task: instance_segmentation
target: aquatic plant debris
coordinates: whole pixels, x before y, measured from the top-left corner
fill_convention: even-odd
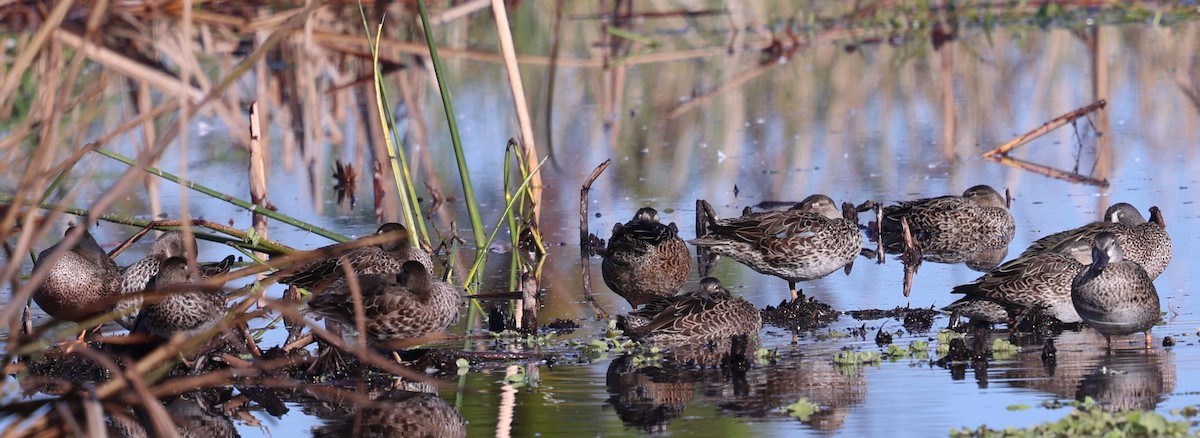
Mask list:
[[[1074,409],[1060,420],[1041,424],[1027,428],[1014,428],[994,429],[984,425],[973,429],[964,427],[950,431],[950,435],[957,438],[976,437],[1095,436],[1190,436],[1191,423],[1187,420],[1171,421],[1156,412],[1134,411],[1113,413],[1104,410],[1089,396],[1082,402],[1074,402]]]

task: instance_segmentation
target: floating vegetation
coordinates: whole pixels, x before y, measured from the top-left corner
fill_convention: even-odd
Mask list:
[[[855,367],[860,365],[877,364],[881,362],[882,357],[881,353],[873,351],[842,351],[834,355],[833,361],[836,365],[848,367]]]
[[[1014,428],[994,429],[984,425],[974,429],[966,428],[951,430],[951,437],[977,437],[1074,436],[1190,436],[1191,421],[1171,421],[1156,412],[1134,411],[1113,413],[1104,410],[1089,396],[1083,402],[1073,402],[1074,409],[1067,415],[1057,421],[1044,423],[1028,428]]]
[[[821,409],[820,405],[812,402],[807,398],[801,398],[800,400],[784,407],[787,413],[803,422],[807,422],[810,421],[812,415],[820,411]]]

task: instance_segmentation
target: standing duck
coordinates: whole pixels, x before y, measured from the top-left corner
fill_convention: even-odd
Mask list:
[[[603,255],[602,275],[606,285],[614,292],[624,298],[635,308],[655,299],[675,295],[686,280],[691,269],[691,256],[684,241],[678,235],[678,227],[672,222],[668,226],[659,222],[657,210],[649,207],[639,209],[630,222],[616,224]]]
[[[798,297],[795,283],[821,278],[854,261],[861,251],[863,239],[855,221],[845,218],[833,200],[825,195],[813,194],[789,210],[751,213],[738,217],[723,219],[709,225],[707,234],[689,242],[694,245],[707,248],[716,254],[728,256],[762,273],[786,279],[793,301]]]
[[[1071,297],[1077,312],[1086,323],[1104,335],[1110,350],[1112,335],[1121,336],[1144,331],[1146,349],[1152,346],[1151,328],[1161,319],[1160,302],[1156,289],[1149,274],[1140,264],[1124,258],[1124,254],[1116,235],[1110,232],[1103,232],[1095,235],[1092,253],[1092,264],[1075,278],[1072,284]]]
[[[357,277],[366,319],[365,326],[367,339],[374,343],[385,346],[395,341],[406,340],[444,331],[450,325],[457,320],[459,306],[461,299],[455,287],[432,277],[425,265],[417,261],[406,261],[397,273],[381,274],[362,274]],[[350,283],[344,278],[336,281],[309,301],[309,309],[315,313],[349,326],[355,326],[355,314]]]
[[[109,309],[101,307],[101,302],[116,294],[113,287],[119,274],[118,268],[85,227],[81,227],[81,237],[75,245],[63,254],[50,268],[48,275],[33,293],[32,298],[45,312],[56,319],[79,322]],[[36,271],[63,242],[60,242],[41,252],[33,265]],[[69,235],[76,226],[71,226],[64,235]]]
[[[415,261],[423,265],[426,271],[433,272],[431,255],[422,249],[411,246],[408,232],[405,226],[398,223],[385,223],[378,228],[375,235],[387,234],[394,237],[380,244],[355,248],[337,257],[323,258],[309,262],[297,268],[290,268],[280,272],[286,273],[278,282],[312,290],[318,290],[344,277],[344,272],[340,260],[347,261],[352,271],[359,275],[368,274],[383,274],[400,272],[403,265],[409,261]]]

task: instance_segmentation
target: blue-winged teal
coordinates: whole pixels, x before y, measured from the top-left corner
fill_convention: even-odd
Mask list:
[[[83,233],[77,243],[60,257],[50,269],[45,279],[34,292],[32,296],[35,302],[48,314],[58,320],[80,321],[108,310],[102,302],[115,295],[114,285],[119,273],[119,269],[84,226],[79,226]],[[62,241],[41,252],[34,266],[35,271],[62,243]],[[66,235],[70,234],[74,226],[67,229]]]
[[[634,307],[647,303],[657,298],[671,296],[678,292],[687,278],[691,269],[691,256],[685,243],[679,236],[675,223],[665,225],[659,222],[657,210],[646,206],[638,211],[630,222],[614,225],[612,235],[603,254],[602,275],[606,285],[614,292],[623,297]]]
[[[1081,240],[1086,242],[1090,249],[1091,243],[1095,236],[1101,232],[1119,229],[1130,229],[1146,223],[1146,219],[1130,204],[1122,202],[1113,205],[1106,209],[1103,220],[1094,222],[1075,228],[1058,232],[1038,239],[1023,251],[1018,258],[1046,251],[1064,242]]]
[[[654,344],[671,345],[703,343],[740,335],[751,335],[756,336],[762,325],[761,313],[753,304],[740,297],[733,297],[717,278],[708,277],[701,280],[699,291],[661,299],[649,304],[641,310],[619,318],[619,324],[631,338]]]
[[[139,293],[147,289],[147,286],[158,273],[163,262],[171,257],[182,257],[186,259],[189,249],[193,258],[197,256],[197,247],[194,239],[185,242],[186,238],[182,231],[173,230],[165,232],[157,238],[144,258],[123,269],[117,287],[118,293],[122,295]],[[132,330],[142,304],[141,296],[119,301],[114,307],[123,314],[116,321],[127,329]]]
[[[1081,321],[1071,301],[1071,282],[1090,260],[1091,245],[1078,242],[1063,248],[1063,252],[1049,252],[1013,259],[970,283],[955,287],[952,292],[964,294],[964,297],[944,308],[948,312],[956,312],[973,320],[991,323],[1015,322],[1017,316],[1028,316],[1035,312],[1052,317],[1063,323],[1076,323]]]
[[[883,212],[884,220],[883,227],[885,233],[893,233],[902,231],[901,219],[906,217],[913,237],[919,240],[935,239],[943,235],[970,236],[966,238],[990,246],[1007,245],[1015,233],[1015,223],[1006,205],[1005,198],[988,185],[976,185],[963,192],[962,196],[946,196],[901,202],[896,205],[886,207]]]
[[[1152,279],[1157,278],[1168,266],[1173,252],[1171,239],[1165,230],[1165,222],[1158,207],[1150,207],[1151,221],[1146,221],[1131,204],[1117,203],[1106,210],[1105,220],[1093,223],[1074,229],[1061,232],[1039,239],[1023,252],[1021,256],[1048,251],[1060,251],[1063,247],[1077,241],[1091,245],[1095,237],[1102,232],[1109,232],[1114,234],[1124,253],[1124,258],[1138,263],[1145,269]]]
[[[689,242],[694,245],[707,248],[716,254],[728,256],[762,273],[776,276],[787,280],[793,300],[797,298],[796,283],[821,278],[854,261],[861,251],[863,239],[855,221],[845,218],[833,200],[826,195],[814,194],[788,210],[751,213],[738,217],[723,219],[709,225],[707,234]]]
[[[171,257],[162,261],[157,268],[155,276],[146,285],[145,290],[150,292],[163,291],[168,294],[140,308],[131,331],[138,333],[145,333],[165,338],[169,338],[176,333],[183,333],[190,336],[206,331],[218,323],[227,313],[225,294],[217,287],[204,290],[197,290],[189,286],[210,276],[218,275],[232,266],[233,256],[229,256],[220,264],[221,270],[201,269],[202,273],[197,275],[190,272],[187,259],[183,257]]]
[[[1086,323],[1104,335],[1110,348],[1112,335],[1121,336],[1144,331],[1146,349],[1151,347],[1151,328],[1161,319],[1160,302],[1156,289],[1149,274],[1140,264],[1125,258],[1117,234],[1103,231],[1095,236],[1092,253],[1093,263],[1075,278],[1071,290],[1071,298],[1078,313]]]
[[[405,262],[416,261],[423,265],[428,272],[433,272],[432,260],[430,254],[419,248],[411,247],[407,228],[397,223],[385,223],[379,227],[375,234],[388,234],[395,237],[379,245],[366,246],[353,249],[337,257],[324,258],[309,262],[297,268],[284,269],[285,274],[278,282],[312,290],[318,290],[345,276],[340,263],[341,260],[346,260],[355,274],[388,274],[400,272]]]
[[[365,274],[357,276],[366,319],[365,324],[367,338],[377,344],[386,345],[394,341],[411,339],[443,331],[457,320],[461,299],[456,287],[432,277],[425,265],[416,261],[409,261],[404,263],[397,273],[381,274]],[[316,294],[308,303],[310,311],[351,327],[355,325],[355,314],[349,281],[344,278],[336,281],[323,291]]]

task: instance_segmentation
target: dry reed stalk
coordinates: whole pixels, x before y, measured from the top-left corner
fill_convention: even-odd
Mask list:
[[[1106,107],[1106,100],[1100,98],[1100,100],[1057,117],[1030,131],[1008,142],[981,154],[982,158],[1006,157],[1010,151],[1054,130],[1078,118],[1100,109]]]
[[[265,139],[261,136],[260,123],[261,119],[258,109],[258,102],[253,102],[250,107],[249,116],[250,133],[249,152],[249,163],[250,195],[252,203],[263,209],[273,208],[267,200],[267,178],[265,166]],[[253,228],[258,236],[264,239],[268,238],[267,217],[255,211],[252,215]],[[255,253],[261,259],[265,258],[267,254]]]
[[[296,358],[287,357],[273,360],[249,362],[235,360],[230,362],[231,368],[212,371],[199,375],[173,378],[157,384],[149,389],[154,396],[160,398],[182,394],[196,389],[220,386],[232,383],[237,379],[253,379],[256,384],[266,386],[266,377],[271,371],[303,364],[307,360]],[[320,385],[309,385],[308,388],[316,388]],[[233,365],[249,364],[246,367]]]
[[[166,94],[177,97],[185,98],[192,103],[199,103],[205,96],[203,91],[191,86],[186,82],[138,62],[105,47],[95,45],[89,41],[83,40],[80,36],[65,30],[54,30],[53,35],[55,39],[77,50],[82,54],[96,62],[127,76],[142,80]]]
[[[472,0],[466,3],[448,8],[440,13],[430,16],[429,26],[437,26],[464,17],[489,6],[490,0]]]
[[[42,53],[42,50],[74,4],[73,0],[65,0],[57,3],[46,17],[28,45],[17,55],[6,75],[0,82],[0,117],[7,119],[11,116],[14,93],[20,82],[21,76],[26,73],[37,56]],[[53,83],[43,82],[49,84]]]
[[[520,143],[529,169],[535,169],[539,161],[535,145],[535,139],[519,68],[516,57],[515,49],[503,0],[491,0],[492,8],[497,28],[501,50],[513,98],[521,136]],[[533,210],[533,221],[535,225],[540,223],[542,183],[540,171],[534,170],[533,177],[529,185],[530,200]]]
[[[105,429],[105,420],[102,406],[97,399],[85,393],[82,398],[81,403],[88,431],[92,431],[99,436],[99,431]]]
[[[348,260],[344,259],[340,259],[339,264],[351,294],[351,300],[354,313],[354,321],[357,332],[356,340],[357,342],[357,348],[364,349],[369,348],[366,339],[366,318],[361,286],[357,274],[353,269]]]
[[[271,299],[267,304],[267,308],[281,313],[288,317],[295,318],[305,324],[316,337],[345,352],[355,355],[360,361],[406,379],[440,385],[444,383],[423,373],[406,368],[389,359],[383,357],[369,348],[354,348],[348,345],[337,335],[331,333],[303,316],[292,304],[282,303]]]
[[[874,202],[873,208],[876,218],[875,230],[876,234],[877,250],[877,263],[881,264],[885,263],[885,251],[882,244],[883,234],[883,223],[884,219],[883,214],[883,204],[880,202]]]
[[[538,331],[538,314],[539,302],[537,294],[539,288],[538,284],[539,280],[538,276],[528,272],[521,272],[521,279],[522,305],[520,309],[521,313],[517,317],[521,324],[521,329],[522,333],[528,336],[536,336]]]
[[[589,302],[596,314],[601,318],[608,318],[608,313],[602,309],[596,301],[591,289],[589,260],[591,251],[591,243],[589,238],[588,223],[589,192],[593,183],[611,163],[611,158],[596,167],[589,176],[581,188],[580,211],[581,264],[584,272],[582,278],[585,299]]]

